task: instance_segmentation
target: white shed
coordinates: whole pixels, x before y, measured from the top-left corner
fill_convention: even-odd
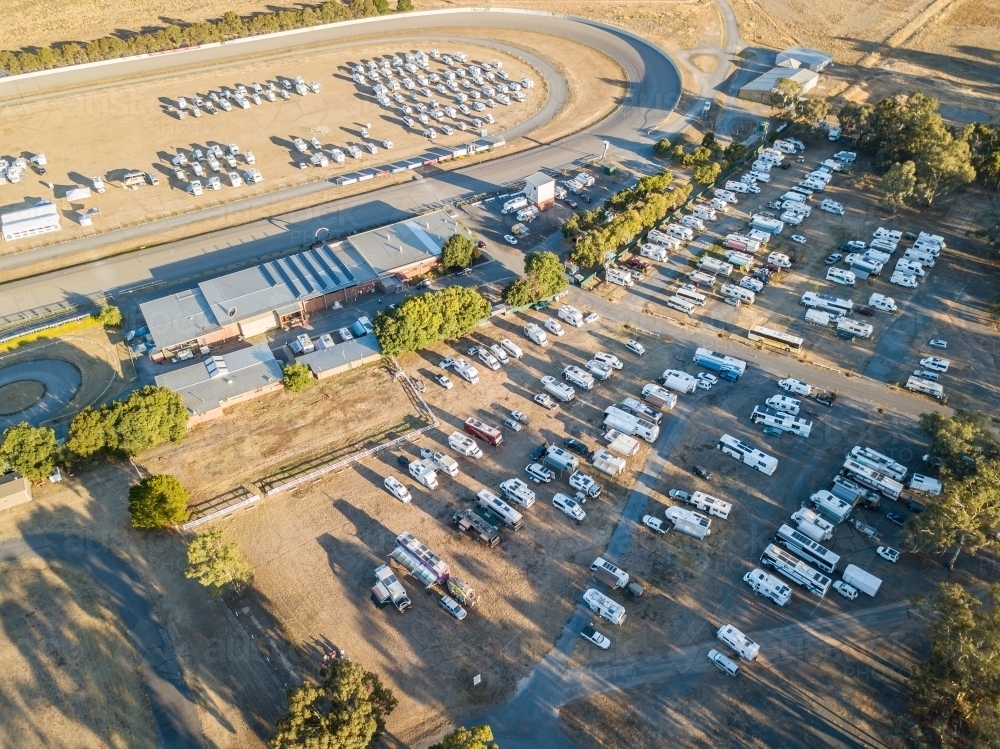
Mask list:
[[[555,199],[555,180],[544,173],[539,172],[527,177],[525,185],[524,192],[528,199],[537,206],[540,210],[544,210],[553,204]]]
[[[33,207],[0,215],[3,237],[7,241],[61,230],[59,211],[55,205],[48,201],[41,201]]]
[[[775,63],[777,67],[804,68],[819,73],[832,63],[833,59],[832,55],[819,51],[797,46],[792,46],[777,54]]]

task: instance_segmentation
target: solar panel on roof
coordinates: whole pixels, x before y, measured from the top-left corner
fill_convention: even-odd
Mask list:
[[[311,252],[303,252],[298,256],[303,264],[307,269],[310,274],[320,285],[324,290],[329,288],[328,282],[324,279],[323,273],[313,264],[313,256]]]
[[[338,287],[342,283],[339,277],[321,253],[310,251],[309,255],[314,260],[324,269],[333,281],[334,285]]]
[[[314,287],[309,280],[306,274],[297,261],[299,257],[294,256],[283,259],[292,269],[305,289],[306,293],[311,293],[315,291]]]
[[[351,283],[355,282],[355,276],[351,273],[343,262],[333,251],[330,247],[325,245],[324,248],[327,252],[333,261]]]
[[[266,265],[260,265],[259,267],[262,275],[270,286],[275,286],[276,282],[271,274],[268,270]]]
[[[277,273],[285,284],[294,292],[298,295],[298,293],[295,285],[280,261],[275,261],[269,264]]]

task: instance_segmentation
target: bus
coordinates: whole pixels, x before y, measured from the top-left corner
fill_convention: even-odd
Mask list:
[[[751,418],[752,422],[756,424],[762,423],[767,426],[790,432],[802,437],[807,437],[811,434],[812,422],[808,420],[799,418],[786,413],[780,412],[764,407],[757,406],[752,413]]]
[[[904,481],[908,473],[908,469],[903,465],[893,460],[888,456],[867,447],[855,446],[847,456],[852,459],[875,470],[885,474],[900,482]]]
[[[481,439],[494,446],[499,446],[503,441],[501,429],[488,425],[470,416],[464,423],[465,431],[474,437]]]
[[[812,308],[837,314],[845,315],[850,314],[853,310],[853,302],[828,295],[811,292],[805,292],[800,300],[800,304]]]
[[[786,524],[782,524],[775,535],[775,541],[783,546],[797,556],[826,573],[831,574],[835,572],[840,559],[838,555],[802,533]]]
[[[772,568],[777,572],[817,596],[824,597],[832,583],[830,578],[815,570],[783,549],[772,544],[768,544],[760,559],[762,565]]]
[[[792,352],[800,352],[802,347],[803,342],[802,338],[778,331],[762,326],[754,326],[748,333],[748,339],[760,342],[766,345]]]
[[[777,459],[727,434],[723,434],[717,444],[717,449],[769,476],[773,474],[779,464]]]
[[[853,481],[861,485],[875,490],[891,499],[898,500],[903,490],[903,486],[900,482],[853,459],[848,457],[843,465],[842,474]]]

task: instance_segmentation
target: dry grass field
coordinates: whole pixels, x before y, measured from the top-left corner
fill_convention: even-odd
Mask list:
[[[89,576],[72,567],[36,561],[0,564],[0,660],[3,664],[3,688],[0,692],[0,745],[7,747],[48,747],[52,749],[154,749],[157,745],[148,702],[136,669],[136,658],[122,623],[106,593]]]

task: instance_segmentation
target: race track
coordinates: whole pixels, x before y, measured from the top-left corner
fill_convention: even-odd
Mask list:
[[[114,294],[139,285],[170,282],[222,268],[252,264],[257,258],[288,252],[311,240],[318,229],[325,228],[338,235],[405,218],[439,204],[498,188],[544,168],[559,169],[601,152],[606,139],[621,164],[646,171],[653,141],[648,133],[666,117],[680,99],[680,72],[662,50],[631,34],[587,20],[523,11],[465,9],[372,19],[321,30],[309,30],[291,37],[251,39],[245,42],[82,69],[68,68],[27,80],[0,80],[0,97],[16,85],[22,96],[43,95],[47,90],[94,85],[133,75],[154,75],[182,65],[213,65],[237,56],[266,54],[295,45],[336,42],[362,33],[411,38],[415,42],[445,46],[442,35],[449,27],[457,30],[448,43],[460,43],[463,28],[533,31],[570,39],[600,49],[619,63],[629,79],[629,92],[622,103],[607,119],[562,140],[466,169],[429,175],[420,180],[336,201],[337,187],[323,181],[274,193],[282,198],[323,190],[332,202],[321,206],[5,285],[0,300],[0,317],[104,294]],[[149,243],[164,232],[208,216],[203,211],[0,258],[0,268],[10,268],[115,242]],[[568,94],[557,76],[549,96],[557,103]],[[253,199],[221,207],[228,213],[252,205]]]

